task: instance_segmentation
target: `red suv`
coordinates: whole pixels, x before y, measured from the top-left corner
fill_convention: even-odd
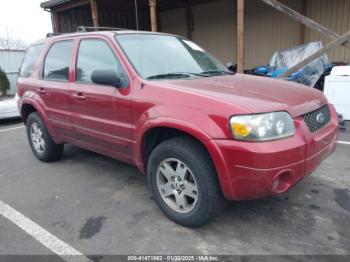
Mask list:
[[[190,227],[200,226],[212,219],[225,200],[248,200],[283,193],[317,168],[323,159],[335,150],[338,133],[338,119],[334,108],[318,90],[289,82],[231,73],[218,61],[196,44],[184,38],[172,35],[137,31],[105,31],[68,34],[46,38],[33,44],[28,50],[21,69],[18,81],[19,109],[26,125],[30,146],[37,158],[45,162],[55,161],[61,157],[66,142],[137,166],[142,173],[147,174],[150,189],[157,204],[166,215],[177,223]]]

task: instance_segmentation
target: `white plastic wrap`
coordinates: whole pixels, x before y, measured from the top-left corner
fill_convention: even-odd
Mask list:
[[[311,42],[311,43],[294,47],[280,51],[276,52],[273,56],[270,61],[269,66],[275,70],[283,72],[304,60],[309,57],[323,47],[322,42]],[[289,79],[296,82],[304,84],[308,86],[314,87],[317,82],[330,63],[328,56],[325,54],[301,69]]]

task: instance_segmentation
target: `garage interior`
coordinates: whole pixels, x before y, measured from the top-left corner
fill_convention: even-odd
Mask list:
[[[171,33],[189,38],[199,44],[224,63],[237,61],[237,41],[238,2],[234,0],[139,0],[135,1],[123,0],[114,1],[108,0],[51,0],[41,4],[42,8],[51,12],[54,32],[73,32],[80,26],[120,27],[135,30],[150,30]],[[297,22],[259,0],[244,0],[244,46],[239,49],[244,51],[244,68],[247,69],[267,63],[275,51],[310,42],[320,40],[325,44],[331,40],[317,31]],[[344,0],[284,0],[280,2],[311,19],[339,34],[346,32],[350,26],[350,1]],[[340,61],[348,63],[350,59],[350,49],[339,46],[328,53],[332,62]]]

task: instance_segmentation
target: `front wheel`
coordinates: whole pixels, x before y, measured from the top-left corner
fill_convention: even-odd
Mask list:
[[[164,141],[154,149],[149,159],[148,166],[148,180],[151,191],[156,202],[165,215],[177,223],[189,227],[199,227],[210,221],[217,213],[223,202],[223,199],[215,170],[210,157],[203,146],[190,138],[179,137]]]
[[[31,149],[38,159],[44,162],[52,162],[59,159],[62,155],[64,146],[63,145],[55,144],[50,135],[45,125],[39,115],[35,112],[28,116],[26,125],[27,127],[27,135]]]

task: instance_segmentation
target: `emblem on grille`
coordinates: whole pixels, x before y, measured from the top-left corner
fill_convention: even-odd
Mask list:
[[[323,124],[325,121],[326,117],[324,113],[322,112],[318,114],[317,113],[316,120],[319,124]]]

